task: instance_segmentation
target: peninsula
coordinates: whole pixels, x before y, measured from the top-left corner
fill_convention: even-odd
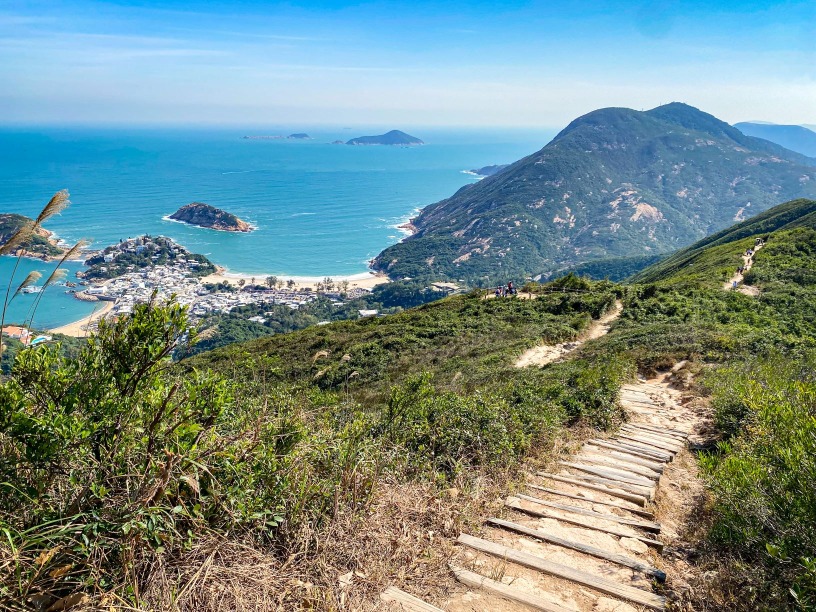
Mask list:
[[[192,225],[221,231],[242,232],[250,232],[253,228],[250,224],[227,212],[204,203],[197,202],[193,202],[181,208],[169,217],[171,219],[181,221]]]
[[[62,256],[66,249],[56,240],[51,232],[39,227],[29,238],[9,252],[10,255],[18,255],[21,251],[26,255],[48,260]],[[28,224],[33,224],[34,220],[25,216],[11,213],[0,213],[0,244],[4,244],[19,230]]]
[[[509,166],[509,164],[503,164],[499,165],[489,165],[478,169],[474,169],[467,171],[467,173],[478,176],[485,177],[494,175],[503,170]]]
[[[398,130],[392,130],[384,134],[373,136],[363,136],[351,139],[345,143],[348,145],[380,145],[403,146],[416,146],[425,144],[422,140]]]

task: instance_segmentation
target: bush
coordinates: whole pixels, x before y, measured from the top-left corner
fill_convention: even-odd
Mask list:
[[[752,574],[751,581],[764,582],[763,589],[773,587],[773,592],[767,596],[771,605],[786,607],[796,604],[804,609],[816,606],[816,486],[816,354],[810,354],[799,362],[775,356],[724,367],[707,381],[713,390],[717,422],[734,437],[721,445],[722,455],[710,455],[702,463],[715,496],[715,523],[711,533],[712,539],[754,562],[762,571]]]
[[[455,476],[463,466],[496,465],[521,453],[527,448],[529,440],[515,411],[501,398],[480,393],[462,395],[452,392],[438,392],[431,383],[431,375],[425,374],[411,378],[401,385],[393,388],[380,430],[391,442],[401,445],[408,451],[410,459],[418,470],[431,470],[447,477]]]
[[[211,530],[252,532],[258,540],[270,539],[286,517],[284,510],[286,487],[283,469],[301,435],[301,428],[283,398],[267,398],[266,404],[236,402],[233,386],[220,376],[193,372],[182,378],[168,371],[170,354],[189,334],[185,309],[177,306],[157,307],[149,303],[135,307],[133,316],[100,323],[99,332],[74,359],[62,356],[58,346],[20,350],[9,380],[0,386],[0,534],[16,554],[0,575],[0,599],[54,601],[85,584],[101,590],[133,588],[135,558],[187,548],[201,533]]]

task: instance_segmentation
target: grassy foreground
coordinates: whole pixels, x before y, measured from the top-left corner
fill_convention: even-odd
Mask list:
[[[700,577],[686,603],[699,609],[812,609],[816,604],[816,380],[816,233],[810,201],[799,201],[680,255],[641,272],[639,284],[621,285],[569,277],[527,288],[535,299],[487,299],[479,292],[453,297],[387,317],[335,323],[221,348],[173,365],[169,354],[195,337],[182,308],[150,304],[137,308],[132,317],[102,326],[89,343],[68,357],[55,346],[19,351],[10,375],[0,384],[0,609],[37,610],[74,608],[200,610],[341,610],[364,604],[388,583],[406,584],[433,592],[445,584],[447,542],[471,521],[477,520],[523,461],[552,459],[566,440],[590,429],[613,428],[623,417],[617,405],[618,387],[638,370],[647,374],[686,359],[700,393],[710,396],[721,441],[700,456],[710,493],[704,517],[707,535],[694,562]],[[624,312],[607,336],[586,344],[572,359],[540,368],[516,369],[512,363],[527,347],[573,339],[620,298]],[[758,298],[721,289],[757,236],[767,240],[745,281],[760,289]]]
[[[174,366],[168,358],[176,346],[193,336],[181,307],[150,304],[138,307],[132,317],[105,324],[76,357],[64,357],[57,346],[19,352],[9,378],[0,387],[0,600],[6,609],[40,609],[84,605],[131,609],[342,609],[349,601],[337,577],[356,570],[368,576],[353,597],[366,598],[409,566],[417,568],[427,581],[445,573],[432,533],[453,535],[485,493],[509,476],[532,447],[544,452],[558,444],[570,425],[609,426],[620,416],[615,400],[620,383],[630,372],[625,362],[605,359],[568,362],[543,370],[518,370],[511,365],[521,351],[542,341],[570,340],[611,306],[622,291],[614,285],[571,278],[549,287],[538,299],[484,300],[481,295],[458,296],[390,317],[339,323],[225,348]],[[417,498],[432,500],[427,527],[414,538]],[[466,491],[471,501],[442,504],[441,491]],[[391,541],[392,558],[382,559],[382,537]],[[205,565],[212,578],[199,580]]]

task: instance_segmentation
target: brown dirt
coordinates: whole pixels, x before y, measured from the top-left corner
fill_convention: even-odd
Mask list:
[[[541,345],[525,351],[518,359],[514,365],[518,368],[533,366],[541,366],[551,363],[560,359],[577,349],[588,340],[596,339],[606,334],[615,320],[619,317],[622,310],[621,302],[616,302],[613,308],[599,319],[592,322],[588,328],[575,340],[554,345]]]

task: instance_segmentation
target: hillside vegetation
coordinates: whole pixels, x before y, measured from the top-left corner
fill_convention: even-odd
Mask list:
[[[816,606],[816,498],[816,380],[816,230],[809,221],[812,202],[792,202],[755,221],[756,234],[739,227],[710,242],[683,265],[643,271],[653,282],[623,285],[569,275],[547,284],[529,283],[517,297],[493,299],[476,290],[384,317],[334,323],[224,347],[172,364],[170,354],[196,338],[181,307],[148,303],[101,329],[78,353],[65,356],[54,346],[19,351],[11,375],[0,386],[0,603],[30,610],[81,603],[103,608],[200,610],[233,609],[332,610],[361,608],[389,584],[409,584],[437,594],[446,588],[448,543],[468,525],[482,519],[525,462],[552,463],[568,440],[615,428],[626,417],[616,402],[622,382],[687,361],[674,380],[711,399],[719,441],[699,455],[710,494],[705,511],[695,517],[706,536],[684,560],[694,571],[693,589],[671,593],[678,603],[703,609],[715,600],[723,610],[803,608]],[[588,342],[564,360],[543,367],[515,368],[516,358],[530,347],[575,339],[620,299],[624,312],[605,337]],[[745,280],[759,290],[758,298],[721,288],[757,236],[766,240]]]
[[[425,209],[413,221],[418,233],[380,253],[373,265],[396,278],[432,276],[462,279],[480,287],[511,279],[520,281],[529,276],[548,278],[556,272],[596,261],[614,277],[621,277],[615,263],[632,264],[615,259],[666,254],[782,202],[799,197],[816,197],[816,161],[761,139],[750,137],[712,116],[684,104],[674,103],[643,112],[622,108],[599,109],[573,121],[543,149]]]

